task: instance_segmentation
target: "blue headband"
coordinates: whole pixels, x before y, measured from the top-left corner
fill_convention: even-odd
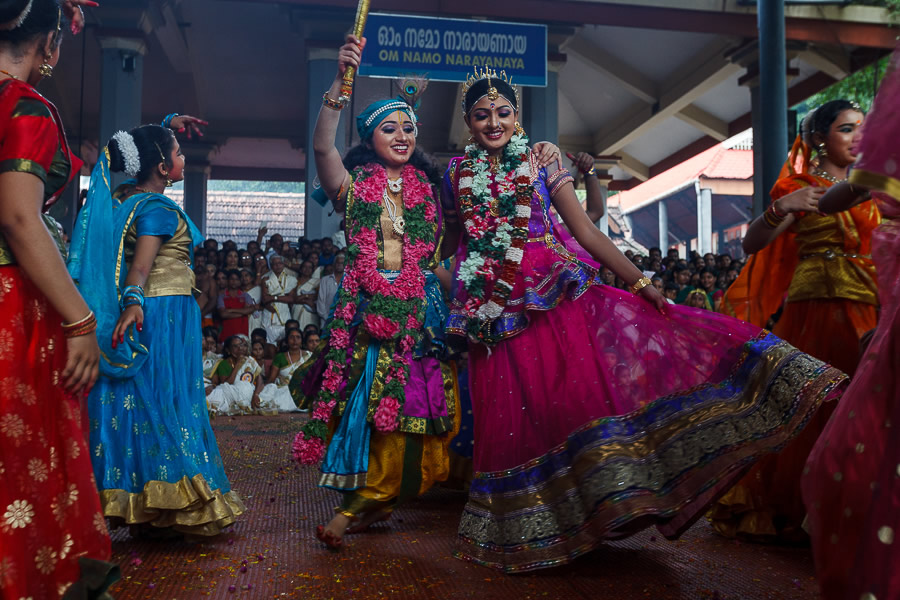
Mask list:
[[[415,128],[414,135],[417,136],[417,121],[414,110],[402,99],[396,98],[394,99],[377,101],[371,104],[361,113],[356,118],[357,131],[361,140],[365,141],[371,138],[375,130],[382,121],[391,113],[397,111],[402,111],[409,117]]]

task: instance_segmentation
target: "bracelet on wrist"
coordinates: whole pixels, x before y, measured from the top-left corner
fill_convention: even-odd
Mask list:
[[[651,280],[645,276],[643,276],[635,282],[629,289],[631,293],[636,295],[639,291],[648,286],[652,284]]]
[[[771,203],[768,210],[771,210],[774,216],[779,219],[783,219],[790,213],[786,212],[782,213],[778,210],[777,204],[777,200]]]
[[[75,322],[71,323],[62,323],[62,329],[67,330],[77,328],[92,320],[96,320],[95,313],[90,309],[89,312],[86,316],[79,320]]]
[[[594,166],[593,166],[587,171],[582,172],[582,173],[584,177],[592,176],[596,176],[596,171]]]
[[[69,324],[63,323],[62,327],[65,338],[71,338],[78,337],[94,333],[96,331],[97,323],[96,317],[92,310],[88,315],[82,319],[74,323]]]
[[[177,113],[171,113],[165,117],[162,122],[161,126],[165,128],[170,128],[171,125],[171,121],[176,117],[181,116]]]
[[[344,108],[344,104],[338,100],[334,100],[328,96],[327,90],[323,95],[323,106],[336,111],[340,111]]]

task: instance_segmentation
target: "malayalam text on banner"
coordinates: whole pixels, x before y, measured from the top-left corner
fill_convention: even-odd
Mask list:
[[[375,77],[396,77],[412,73],[427,74],[429,80],[463,82],[473,71],[473,67],[489,67],[497,71],[505,71],[517,85],[546,87],[547,77],[547,30],[545,25],[437,18],[379,13],[370,13],[366,32],[367,42],[359,71],[360,75]]]

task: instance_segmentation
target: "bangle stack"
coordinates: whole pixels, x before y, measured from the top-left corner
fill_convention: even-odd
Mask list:
[[[773,229],[777,228],[784,220],[788,213],[780,214],[777,209],[776,202],[772,202],[767,210],[764,212],[763,217],[765,224],[769,227]]]
[[[177,113],[170,113],[170,114],[166,116],[163,120],[161,124],[162,127],[166,128],[170,128],[172,119],[176,117],[181,116]]]
[[[631,293],[636,295],[639,291],[648,286],[652,283],[650,279],[645,276],[643,276],[635,282],[629,289]]]
[[[583,176],[585,177],[592,176],[596,176],[596,171],[594,166],[593,166],[587,171],[583,172]]]
[[[574,183],[574,179],[568,170],[564,168],[560,168],[547,178],[547,187],[550,194],[551,198],[555,196],[560,189],[567,183]]]
[[[336,111],[340,111],[344,108],[344,104],[342,102],[333,99],[328,96],[327,90],[323,95],[323,106]]]
[[[143,308],[144,304],[144,291],[142,287],[138,285],[129,285],[122,292],[120,303],[120,309],[123,310],[129,306],[137,305]]]
[[[94,312],[90,311],[86,317],[76,322],[68,324],[64,323],[61,325],[66,338],[73,338],[91,334],[96,331],[97,321]]]

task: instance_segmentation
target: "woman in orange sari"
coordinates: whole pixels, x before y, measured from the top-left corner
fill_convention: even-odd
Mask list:
[[[721,311],[761,326],[784,304],[783,312],[772,332],[802,351],[824,360],[852,376],[858,365],[860,338],[877,324],[877,289],[871,253],[871,234],[881,221],[875,202],[868,200],[840,213],[826,215],[818,213],[818,200],[828,187],[847,179],[849,167],[855,160],[864,115],[856,104],[846,100],[835,100],[818,107],[805,118],[781,176],[771,191],[772,202],[766,212],[752,223],[743,242],[744,251],[754,254],[723,300]],[[713,507],[710,517],[717,532],[729,537],[742,536],[763,540],[802,541],[807,538],[801,527],[805,514],[799,487],[804,463],[835,406],[823,405],[803,432],[780,452],[761,461]]]

